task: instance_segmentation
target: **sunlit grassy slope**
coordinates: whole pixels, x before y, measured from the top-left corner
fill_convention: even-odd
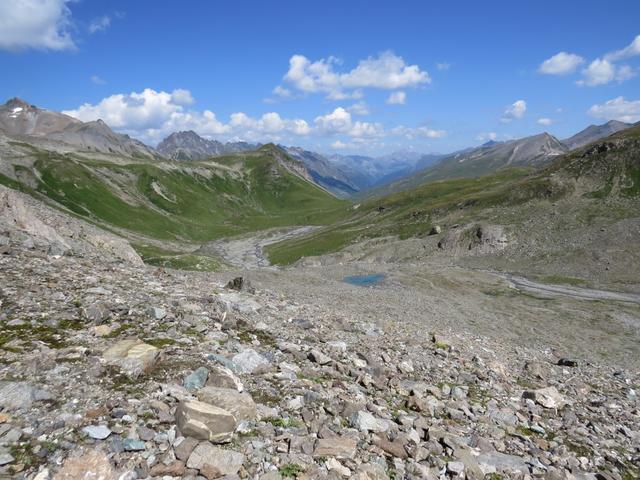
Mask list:
[[[268,145],[256,152],[235,155],[211,161],[183,163],[168,162],[146,162],[120,158],[118,162],[93,160],[86,155],[62,154],[26,147],[35,158],[32,167],[15,166],[18,182],[6,176],[0,176],[0,181],[12,187],[43,194],[77,214],[98,223],[117,227],[157,239],[202,242],[225,236],[274,227],[294,225],[320,225],[334,222],[344,216],[348,210],[348,204],[335,198],[315,185],[292,173],[276,160],[281,153]]]

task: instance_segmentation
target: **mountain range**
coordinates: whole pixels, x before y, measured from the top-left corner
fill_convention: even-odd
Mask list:
[[[160,156],[154,149],[137,140],[126,135],[113,132],[109,126],[101,120],[86,122],[82,122],[67,115],[39,108],[20,99],[14,98],[0,106],[0,132],[8,135],[42,145],[53,142],[57,149],[75,150],[105,154],[114,154],[153,159]]]
[[[299,163],[289,162],[289,169],[339,198],[382,195],[415,187],[426,182],[451,178],[476,177],[508,167],[542,167],[559,155],[632,126],[622,122],[610,121],[602,125],[592,125],[573,136],[562,141],[547,133],[503,142],[490,141],[481,145],[449,154],[425,154],[409,150],[400,151],[377,157],[358,155],[325,155],[298,147],[278,145],[283,154]],[[153,160],[166,159],[179,162],[201,161],[258,150],[261,144],[244,142],[223,142],[204,138],[193,131],[174,132],[161,141],[155,149],[127,135],[117,133],[101,120],[82,122],[67,115],[39,108],[20,99],[14,98],[0,106],[0,134],[27,141],[44,148],[52,148],[58,151],[92,152],[101,158],[116,155]]]
[[[159,153],[167,158],[180,161],[201,160],[210,157],[246,151],[256,150],[262,144],[253,144],[245,142],[230,142],[224,143],[214,140],[209,140],[202,137],[193,131],[183,131],[179,132],[174,132],[160,142],[156,148]]]

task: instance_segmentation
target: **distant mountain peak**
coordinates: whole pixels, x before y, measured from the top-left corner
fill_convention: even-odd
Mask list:
[[[244,142],[231,142],[223,143],[219,141],[206,139],[193,130],[187,130],[185,131],[173,132],[164,139],[158,144],[157,149],[164,156],[174,160],[183,161],[195,161],[217,156],[245,151],[254,150],[258,148],[260,144],[252,144]]]
[[[569,138],[562,141],[569,149],[575,149],[601,139],[633,126],[629,124],[615,120],[611,120],[601,125],[591,125]]]

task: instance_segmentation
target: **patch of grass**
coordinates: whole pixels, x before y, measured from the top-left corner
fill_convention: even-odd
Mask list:
[[[567,448],[570,451],[576,455],[576,457],[585,457],[590,458],[593,454],[590,448],[582,444],[567,440],[565,440],[564,444]]]
[[[23,465],[27,468],[35,467],[45,462],[46,458],[41,458],[33,452],[33,446],[29,443],[25,443],[21,444],[16,444],[9,447],[9,452],[15,459],[15,464],[19,464]]]
[[[134,329],[134,326],[129,324],[123,324],[117,328],[114,329],[106,335],[105,334],[104,338],[116,338]]]
[[[264,421],[271,424],[276,427],[285,428],[296,428],[301,425],[295,420],[290,418],[276,417],[268,417],[264,419]]]
[[[144,342],[155,347],[160,348],[171,345],[173,345],[177,342],[173,339],[169,338],[155,338],[151,339],[144,339]]]
[[[282,465],[279,470],[280,475],[286,478],[296,478],[305,471],[305,468],[297,464],[289,463],[288,464]]]
[[[218,271],[223,263],[220,260],[212,256],[193,253],[185,253],[175,252],[148,245],[132,244],[134,248],[146,264],[161,267],[181,270],[200,271]]]
[[[5,323],[0,325],[0,348],[9,349],[4,347],[4,345],[14,340],[19,340],[23,342],[41,342],[54,349],[60,349],[67,346],[65,330],[76,330],[82,327],[76,321],[68,320],[63,320],[57,326],[44,324],[38,322],[34,323],[27,321],[21,325],[10,326]]]
[[[242,330],[237,333],[237,335],[240,341],[244,343],[251,343],[255,339],[259,341],[262,345],[271,346],[276,346],[276,339],[268,332],[261,330],[254,330],[250,331],[246,330]]]
[[[535,434],[537,433],[527,427],[521,426],[523,425],[519,425],[515,428],[516,432],[523,436],[528,437],[537,435]]]

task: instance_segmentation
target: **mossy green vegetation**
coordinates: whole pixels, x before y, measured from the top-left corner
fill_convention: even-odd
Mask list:
[[[269,259],[275,264],[290,264],[305,256],[319,255],[335,251],[362,240],[388,236],[407,238],[426,235],[432,227],[432,218],[454,210],[470,217],[479,210],[508,203],[513,204],[522,203],[533,198],[550,197],[561,194],[549,182],[532,179],[528,169],[511,169],[479,178],[450,180],[433,182],[411,190],[397,193],[378,199],[371,199],[351,208],[351,215],[344,220],[305,236],[270,245],[266,249]]]
[[[175,241],[200,243],[222,237],[280,226],[305,225],[323,225],[339,219],[347,212],[348,203],[337,199],[325,191],[288,170],[279,159],[280,151],[274,148],[225,157],[217,161],[178,163],[166,161],[148,162],[122,158],[117,162],[91,159],[85,154],[65,154],[30,148],[28,153],[36,157],[30,170],[23,167],[20,173],[21,182],[4,176],[0,181],[12,188],[34,191],[46,196],[80,216],[96,223],[123,229],[157,239]],[[214,265],[199,266],[205,259],[187,256],[172,260],[179,266],[196,269],[211,269]]]
[[[301,466],[297,464],[289,463],[288,464],[282,465],[279,470],[280,475],[285,478],[296,478],[306,470]]]
[[[184,253],[167,250],[148,245],[132,244],[134,248],[143,260],[147,264],[164,268],[169,268],[194,271],[217,271],[221,268],[222,264],[221,260],[213,256],[196,253]]]

